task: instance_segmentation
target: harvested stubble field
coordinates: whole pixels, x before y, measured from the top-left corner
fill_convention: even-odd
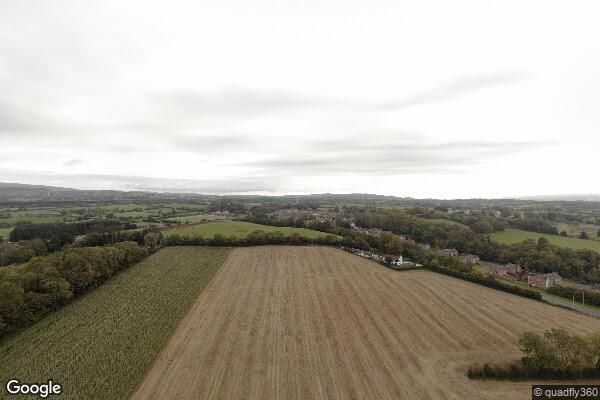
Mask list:
[[[62,400],[74,399],[115,400],[128,398],[146,369],[153,361],[182,317],[196,300],[200,292],[208,283],[227,256],[230,249],[189,247],[164,249],[122,272],[100,287],[38,322],[32,326],[0,344],[0,399],[31,398],[33,396],[7,396],[4,386],[9,379],[18,378],[21,382],[44,383],[50,378],[64,386],[63,394],[57,397]]]
[[[561,327],[573,332],[585,333],[600,329],[600,320],[428,271],[397,272],[339,250],[323,247],[257,247],[235,249],[197,300],[134,393],[132,399],[333,399],[530,399],[531,383],[469,381],[466,377],[466,368],[473,363],[508,361],[521,356],[516,343],[522,331]]]

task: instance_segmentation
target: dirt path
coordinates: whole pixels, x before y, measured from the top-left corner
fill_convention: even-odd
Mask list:
[[[509,383],[470,381],[465,376],[466,368],[473,363],[515,359],[521,355],[515,343],[523,331],[560,327],[581,333],[600,329],[600,321],[568,311],[427,271],[410,271],[399,273],[358,257],[328,247],[256,247],[236,249],[198,299],[132,397],[136,399],[505,399],[530,399],[531,383]]]

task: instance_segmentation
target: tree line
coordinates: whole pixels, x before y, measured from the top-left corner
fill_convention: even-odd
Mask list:
[[[18,242],[24,240],[41,239],[45,241],[49,251],[55,251],[61,248],[65,245],[74,241],[75,237],[93,232],[112,232],[131,229],[138,227],[133,223],[125,221],[111,220],[94,220],[74,223],[39,223],[21,222],[16,224],[9,236],[10,242]]]
[[[95,288],[119,272],[142,260],[148,253],[147,249],[133,242],[123,242],[109,246],[101,247],[67,248],[45,256],[33,258],[25,269],[3,275],[0,279],[0,337],[30,325],[47,313],[59,309],[73,299]]]
[[[22,240],[16,245],[9,243],[3,243],[0,237],[0,267],[13,264],[24,263],[36,256],[44,256],[47,252],[47,247],[45,242],[41,239]]]
[[[526,332],[519,339],[520,348],[524,355],[519,361],[506,365],[496,365],[486,364],[482,367],[478,366],[469,368],[468,377],[472,379],[491,379],[514,380],[539,379],[587,379],[600,377],[600,333],[583,336],[572,335],[561,329],[545,330],[543,335],[532,332]]]
[[[78,247],[101,246],[126,241],[133,241],[144,245],[144,236],[149,232],[145,230],[138,231],[132,229],[137,226],[128,222],[109,220],[97,220],[75,223],[18,223],[10,236],[11,243],[5,243],[0,237],[0,267],[13,264],[25,263],[36,256],[41,256],[60,249],[68,245]],[[82,235],[79,239],[75,240],[76,236]]]
[[[193,236],[174,234],[164,237],[163,241],[163,245],[168,246],[251,246],[273,244],[278,245],[308,245],[312,244],[323,245],[337,245],[341,243],[340,239],[333,235],[323,235],[316,238],[311,238],[303,236],[295,232],[286,237],[283,232],[277,231],[272,231],[266,232],[261,230],[257,230],[249,233],[246,237],[238,237],[234,235],[227,236],[220,234],[215,234],[211,239],[196,235]]]

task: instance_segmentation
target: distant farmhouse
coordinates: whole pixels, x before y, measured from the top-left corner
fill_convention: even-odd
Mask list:
[[[467,254],[463,254],[459,256],[459,258],[462,262],[470,264],[478,264],[480,263],[480,259],[477,255]]]
[[[487,264],[486,267],[487,268],[491,275],[499,277],[508,277],[508,270],[506,266],[501,264]]]
[[[440,256],[453,257],[458,257],[459,255],[459,254],[458,250],[454,249],[442,249],[438,251],[438,253]]]
[[[488,270],[491,275],[498,277],[511,278],[515,280],[526,280],[528,275],[527,274],[520,265],[511,263],[507,264],[485,263],[483,266]]]
[[[394,266],[402,266],[403,262],[403,258],[400,254],[400,256],[386,256],[386,259],[390,260],[390,264]]]
[[[546,289],[552,286],[560,285],[562,281],[562,277],[558,273],[555,272],[547,274],[528,275],[528,285],[540,289]]]

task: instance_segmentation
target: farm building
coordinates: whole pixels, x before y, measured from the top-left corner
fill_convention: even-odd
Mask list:
[[[443,249],[438,251],[438,254],[442,256],[451,257],[455,257],[459,256],[459,254],[458,250],[454,249]]]
[[[381,235],[382,231],[381,229],[375,228],[371,228],[366,230],[367,235],[377,237]]]
[[[558,285],[562,282],[562,278],[558,273],[554,272],[549,274],[529,275],[528,278],[528,285],[535,287],[539,289],[546,289],[552,286]]]
[[[403,263],[403,257],[401,256],[389,256],[385,258],[392,260],[390,262],[391,265],[396,266],[401,266]]]
[[[505,265],[497,264],[493,264],[491,263],[486,265],[486,267],[490,273],[491,274],[498,277],[508,277],[508,269]]]
[[[523,271],[521,266],[518,264],[508,263],[510,264],[506,264],[506,267],[509,274],[515,275],[519,274]]]
[[[520,265],[511,263],[503,265],[504,264],[488,263],[484,263],[484,267],[493,275],[499,277],[509,277],[515,280],[521,280],[526,279],[526,273]]]
[[[467,254],[463,254],[459,256],[459,258],[462,262],[470,264],[478,264],[480,263],[480,259],[477,255]]]

